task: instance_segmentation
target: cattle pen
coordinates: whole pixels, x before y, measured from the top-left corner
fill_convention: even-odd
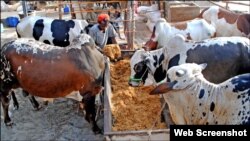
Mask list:
[[[137,130],[117,131],[113,131],[112,129],[114,117],[112,115],[112,94],[110,78],[110,66],[108,61],[106,67],[105,76],[106,80],[104,86],[105,86],[104,93],[104,135],[106,140],[151,140],[167,140],[165,139],[169,138],[169,129],[157,129],[159,130],[154,129],[154,126],[155,122],[152,123],[152,125],[151,129],[145,130]],[[162,104],[163,106],[165,102],[162,97]],[[160,116],[160,113],[157,114]],[[166,116],[165,113],[164,116]]]
[[[170,141],[170,126],[172,123],[165,97],[161,95],[157,96],[149,96],[149,92],[153,89],[154,85],[142,87],[133,87],[128,84],[130,78],[131,70],[130,61],[135,52],[145,47],[146,43],[153,37],[155,23],[158,18],[162,18],[171,23],[182,22],[186,20],[191,20],[197,17],[203,9],[208,8],[215,5],[232,12],[250,14],[250,1],[240,1],[174,1],[148,0],[136,1],[138,0],[121,1],[96,1],[90,0],[44,1],[21,1],[18,8],[15,7],[18,1],[6,1],[8,10],[4,11],[1,7],[1,52],[3,44],[12,40],[19,39],[16,30],[16,24],[22,20],[25,16],[36,16],[64,20],[78,19],[87,21],[89,25],[96,24],[97,15],[101,13],[106,13],[110,15],[114,15],[116,11],[120,12],[122,18],[119,33],[121,37],[115,37],[121,53],[120,57],[113,59],[107,59],[105,70],[103,90],[96,105],[98,115],[96,118],[98,126],[102,129],[102,134],[95,134],[92,130],[91,124],[84,119],[85,113],[78,101],[64,98],[60,98],[53,100],[49,99],[47,104],[43,98],[37,97],[38,102],[41,103],[41,107],[38,111],[34,110],[28,98],[23,96],[20,88],[15,90],[20,109],[16,110],[12,103],[13,99],[10,95],[10,117],[14,123],[12,127],[8,127],[4,126],[4,118],[3,109],[1,109],[1,135],[0,140],[103,140],[107,141],[130,140],[142,141],[147,140],[151,141],[158,140]],[[50,37],[50,34],[43,34],[40,39],[44,39],[46,36]],[[25,28],[24,33],[33,33]],[[155,107],[150,107],[155,103]],[[111,20],[115,21],[113,16]],[[142,112],[148,112],[147,115]]]

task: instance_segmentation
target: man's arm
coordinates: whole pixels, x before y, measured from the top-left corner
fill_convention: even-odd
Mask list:
[[[89,35],[92,37],[95,42],[96,42],[96,38],[98,37],[95,36],[94,29],[93,31],[92,26],[89,30]]]
[[[113,25],[110,24],[109,27],[108,33],[109,32],[108,34],[111,39],[112,43],[113,44],[117,44],[117,42],[116,38],[117,34],[113,26]]]
[[[117,44],[117,41],[115,37],[111,37],[112,43],[113,44]]]

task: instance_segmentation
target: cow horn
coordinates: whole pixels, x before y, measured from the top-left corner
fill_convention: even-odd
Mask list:
[[[172,81],[174,82],[166,82],[159,85],[154,89],[150,92],[150,95],[154,95],[159,94],[166,93],[172,90],[174,85],[178,82],[176,81]]]

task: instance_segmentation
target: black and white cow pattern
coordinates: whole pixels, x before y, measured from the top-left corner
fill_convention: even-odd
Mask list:
[[[245,73],[250,72],[250,42],[248,38],[242,37],[221,37],[210,39],[205,40],[198,42],[187,40],[181,35],[177,35],[171,39],[166,47],[148,52],[143,50],[139,50],[135,52],[130,61],[131,69],[131,74],[129,82],[130,86],[138,86],[142,83],[144,86],[150,77],[148,76],[153,76],[154,80],[150,80],[156,84],[162,81],[166,78],[166,71],[170,68],[177,65],[185,63],[207,63],[208,65],[206,69],[203,72],[204,77],[209,81],[216,83],[220,83],[236,75]],[[135,80],[141,80],[139,81],[133,81]]]
[[[84,33],[84,29],[89,24],[84,20],[75,20],[77,19],[71,20],[62,20],[36,16],[30,16],[25,18],[17,25],[16,30],[19,38],[20,37],[24,37],[33,38],[47,44],[56,45],[56,46],[65,47],[69,45],[70,45],[71,41],[82,33]]]
[[[168,104],[171,116],[175,124],[231,124],[246,124],[250,125],[250,73],[235,76],[229,79],[224,82],[219,84],[215,84],[210,82],[205,79],[202,73],[206,66],[206,64],[185,63],[187,64],[181,64],[181,65],[170,68],[167,73],[169,81],[161,84],[151,91],[151,94],[165,93],[164,96]]]

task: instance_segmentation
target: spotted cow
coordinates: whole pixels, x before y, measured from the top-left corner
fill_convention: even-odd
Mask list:
[[[188,21],[172,23],[168,23],[165,19],[161,18],[156,23],[153,30],[150,40],[145,43],[144,48],[147,50],[152,50],[166,46],[170,38],[176,35],[177,34],[182,34],[185,38],[196,41],[200,41],[206,39],[215,37],[216,33],[215,32],[215,28],[203,19],[196,19]]]
[[[86,32],[84,31],[85,27],[89,24],[84,20],[62,20],[36,16],[28,16],[21,20],[21,22],[17,25],[16,29],[18,36],[19,37],[23,37],[34,38],[34,39],[45,43],[62,47],[63,47],[69,46],[73,39],[80,35],[80,34]]]
[[[238,36],[242,36],[250,38],[250,14],[238,14],[219,7],[217,6],[212,6],[210,7],[205,9],[200,13],[199,18],[202,18],[206,20],[214,26],[215,26],[216,30],[216,36],[221,37]]]
[[[216,125],[214,124],[227,125],[237,125],[246,124],[250,125],[250,73],[235,76],[219,84],[215,84],[210,82],[205,79],[202,73],[206,66],[206,64],[187,63],[172,67],[168,70],[167,75],[169,79],[169,82],[162,83],[149,93],[156,94],[163,93],[169,108],[171,116],[175,124],[189,124],[202,125],[209,124]],[[219,76],[220,74],[216,75]]]
[[[21,22],[17,24],[16,30],[19,38],[22,37],[34,38],[35,39],[45,43],[57,46],[64,47],[69,46],[72,41],[72,40],[78,36],[82,33],[86,32],[87,26],[88,28],[88,23],[84,20],[62,20],[36,16],[28,16],[21,20]],[[40,108],[39,104],[34,97],[35,96],[30,96],[27,92],[23,90],[22,93],[23,91],[24,96],[29,96],[29,100],[30,100],[35,110],[37,110]],[[16,100],[14,92],[12,95],[15,109],[18,109],[18,103]]]
[[[20,87],[32,95],[44,98],[51,98],[66,97],[72,92],[79,91],[84,103],[86,104],[85,108],[86,112],[86,119],[93,124],[93,130],[98,133],[100,130],[97,126],[95,120],[95,95],[99,93],[103,89],[102,85],[103,81],[103,76],[105,68],[105,58],[96,48],[93,40],[88,34],[82,34],[73,40],[71,45],[64,48],[50,45],[28,38],[22,38],[6,43],[1,50],[0,65],[2,69],[0,70],[1,77],[0,81],[1,83],[0,96],[4,114],[4,122],[7,126],[12,124],[11,120],[8,114],[9,98],[7,97],[11,90]]]
[[[138,86],[141,84],[146,84],[146,82],[151,82],[147,79],[151,79],[154,83],[147,83],[148,85],[153,84],[159,83],[166,78],[166,73],[168,69],[174,66],[185,63],[206,63],[208,64],[207,68],[203,71],[204,77],[209,81],[216,83],[220,83],[236,75],[245,73],[250,72],[250,42],[248,38],[244,37],[220,37],[204,40],[199,42],[195,42],[190,40],[186,40],[183,36],[178,34],[170,40],[167,46],[159,49],[148,52],[144,50],[139,50],[135,52],[130,61],[131,70],[131,74],[129,82],[130,86]],[[152,80],[152,75],[154,79]]]

